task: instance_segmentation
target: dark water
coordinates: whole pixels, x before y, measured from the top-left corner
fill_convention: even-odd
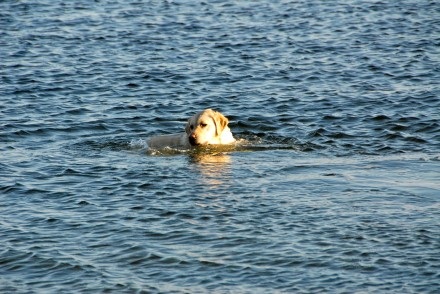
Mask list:
[[[8,293],[382,293],[438,293],[440,287],[440,5],[438,1],[158,1],[5,1],[0,1],[0,293]],[[208,150],[159,154],[149,152],[144,142],[147,136],[181,131],[188,116],[210,106],[228,115],[233,134],[248,143],[234,150]]]

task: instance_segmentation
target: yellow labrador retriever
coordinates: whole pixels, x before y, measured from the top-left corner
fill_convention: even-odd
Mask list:
[[[166,147],[185,148],[189,148],[192,146],[218,145],[231,144],[236,142],[228,126],[228,119],[222,114],[211,109],[207,109],[190,118],[186,124],[185,133],[157,136],[147,139],[147,143],[150,148],[157,149],[161,149]]]

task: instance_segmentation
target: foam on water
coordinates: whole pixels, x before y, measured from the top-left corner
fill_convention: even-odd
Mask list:
[[[148,145],[145,139],[132,139],[129,144],[129,147],[136,150],[141,149],[139,150],[144,150],[148,149]]]

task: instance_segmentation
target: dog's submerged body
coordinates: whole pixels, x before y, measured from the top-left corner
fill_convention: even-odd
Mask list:
[[[147,143],[150,148],[157,149],[161,149],[166,147],[179,148],[189,148],[193,146],[220,145],[233,144],[235,140],[228,126],[228,119],[221,113],[211,109],[207,109],[190,118],[186,124],[185,133],[157,136],[147,139]]]

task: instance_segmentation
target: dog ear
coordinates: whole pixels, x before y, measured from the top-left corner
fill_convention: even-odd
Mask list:
[[[216,135],[219,136],[223,131],[228,124],[229,122],[227,118],[219,112],[215,111],[213,117],[214,122],[216,127]]]

